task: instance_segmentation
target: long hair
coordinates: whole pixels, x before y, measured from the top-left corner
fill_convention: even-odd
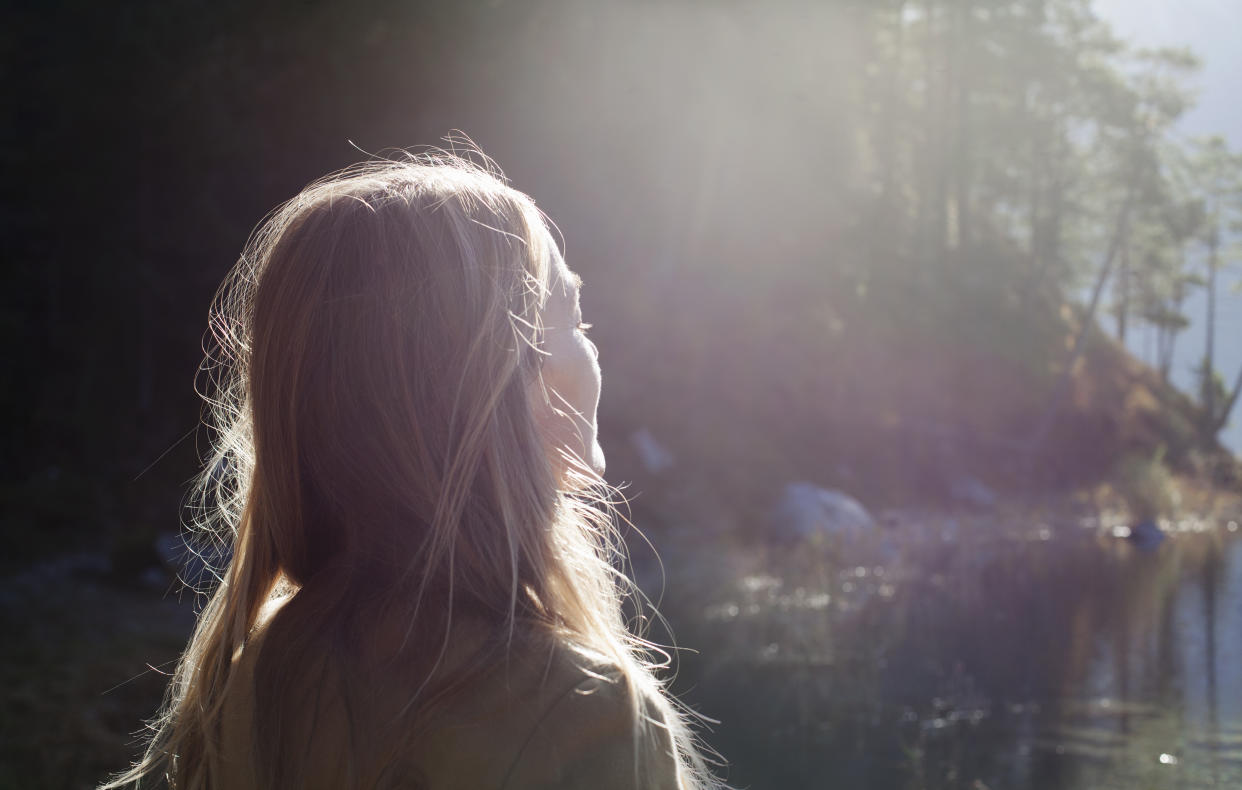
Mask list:
[[[493,624],[504,649],[531,632],[545,633],[602,656],[621,669],[640,711],[636,728],[661,720],[673,738],[685,787],[706,785],[708,776],[684,719],[658,687],[649,644],[626,631],[621,605],[635,590],[618,568],[624,550],[602,495],[602,480],[570,457],[571,476],[595,485],[565,490],[536,421],[537,408],[551,406],[540,379],[543,308],[548,297],[556,244],[535,204],[486,167],[441,152],[359,165],[318,181],[272,213],[256,231],[212,304],[206,366],[213,446],[197,485],[195,527],[231,547],[231,554],[174,674],[142,760],[103,787],[165,782],[178,790],[214,787],[223,703],[236,658],[269,602],[289,600],[265,637],[256,672],[255,775],[262,787],[297,786],[304,757],[289,722],[305,690],[328,681],[338,685],[351,717],[347,764],[365,765],[391,721],[367,724],[368,692],[349,682],[350,669],[378,621],[405,623],[400,645],[419,677],[400,707],[402,731],[415,732],[467,685],[485,656],[444,668],[455,613],[468,612]],[[309,670],[284,672],[296,660]]]

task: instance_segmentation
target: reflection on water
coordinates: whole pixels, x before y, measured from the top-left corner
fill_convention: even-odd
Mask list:
[[[1074,524],[1007,527],[948,519],[932,527],[892,531],[865,544],[757,549],[749,545],[693,561],[703,576],[671,574],[664,606],[678,630],[678,642],[701,652],[682,656],[678,686],[693,705],[719,722],[709,740],[730,762],[729,782],[748,788],[927,788],[1101,790],[1144,788],[1242,788],[1242,534],[1236,525],[1179,533],[1149,554],[1107,532]]]

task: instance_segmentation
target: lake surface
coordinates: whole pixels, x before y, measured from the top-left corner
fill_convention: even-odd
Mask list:
[[[686,701],[716,720],[706,740],[728,758],[730,783],[753,790],[1175,790],[1242,786],[1242,512],[1213,523],[1184,522],[1153,552],[1116,536],[1112,516],[1099,523],[1081,516],[1017,514],[938,516],[889,513],[884,526],[852,541],[823,540],[780,544],[735,535],[669,534],[659,536],[668,578],[660,608],[673,624],[682,651],[676,688]],[[121,588],[103,582],[107,557],[75,554],[0,582],[0,618],[11,637],[0,649],[5,701],[0,712],[0,787],[88,788],[133,757],[133,729],[156,708],[167,678],[147,666],[170,667],[191,626],[190,601],[163,596],[163,588]],[[656,599],[659,586],[648,573],[644,587]]]
[[[678,644],[700,652],[681,654],[677,689],[701,712],[720,721],[707,738],[730,762],[728,780],[737,787],[812,788],[1069,790],[1242,788],[1242,532],[1236,522],[1182,522],[1156,550],[1142,551],[1109,525],[1085,518],[1011,521],[976,516],[892,526],[853,543],[780,546],[739,543],[694,559],[697,571],[682,573],[672,563],[662,608],[675,625]]]

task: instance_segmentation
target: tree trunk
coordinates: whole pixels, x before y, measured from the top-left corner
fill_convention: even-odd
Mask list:
[[[956,78],[954,50],[959,42],[955,41],[953,19],[944,22],[944,31],[940,46],[940,66],[942,74],[940,89],[937,125],[939,132],[936,151],[933,155],[934,180],[932,249],[936,260],[942,267],[946,260],[950,170],[952,158],[952,100]]]
[[[937,1],[925,0],[924,11],[921,64],[923,69],[921,120],[921,148],[919,152],[917,172],[917,205],[915,225],[916,249],[923,251],[932,247],[935,217],[934,199],[938,150],[940,139],[936,126],[937,120],[934,98],[937,81],[937,64],[935,56],[935,34],[937,11]],[[929,274],[925,266],[921,272],[925,278]]]
[[[953,48],[955,55],[956,88],[954,97],[956,113],[956,133],[954,149],[954,177],[955,233],[957,246],[963,257],[967,256],[971,247],[970,162],[971,119],[970,114],[970,65],[968,58],[971,35],[972,0],[957,0]]]
[[[1216,277],[1218,265],[1219,231],[1215,225],[1210,231],[1208,242],[1209,246],[1207,288],[1206,340],[1202,389],[1203,405],[1209,425],[1216,424],[1214,349],[1216,289]]]
[[[1169,384],[1175,330],[1171,327],[1159,326],[1157,330],[1156,345],[1156,366],[1163,382]]]
[[[1117,328],[1118,340],[1123,346],[1126,342],[1127,330],[1127,319],[1129,308],[1131,270],[1130,261],[1130,246],[1128,237],[1122,241],[1120,256],[1120,265],[1118,281]]]
[[[1170,382],[1171,369],[1177,338],[1181,330],[1174,326],[1160,327],[1160,334],[1158,338],[1159,368],[1162,379],[1166,384]],[[1180,316],[1184,304],[1186,287],[1184,281],[1178,281],[1174,287],[1173,312]],[[1184,266],[1184,249],[1179,253],[1182,257],[1179,272]]]
[[[904,11],[906,0],[896,0],[894,7],[893,32],[894,38],[894,50],[891,56],[891,72],[885,86],[885,91],[882,128],[878,130],[881,166],[881,205],[887,213],[894,199],[897,168],[897,130],[899,114],[898,97],[903,75],[902,68],[904,53],[904,34],[905,30]]]
[[[1242,393],[1242,369],[1240,369],[1232,388],[1225,403],[1221,407],[1220,413],[1215,422],[1213,434],[1214,436],[1220,432],[1227,424],[1230,415],[1239,398],[1239,394]]]

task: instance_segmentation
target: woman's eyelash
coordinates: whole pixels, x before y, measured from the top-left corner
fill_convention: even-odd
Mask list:
[[[585,333],[593,327],[593,325],[585,322],[579,321],[576,327],[577,331]]]

